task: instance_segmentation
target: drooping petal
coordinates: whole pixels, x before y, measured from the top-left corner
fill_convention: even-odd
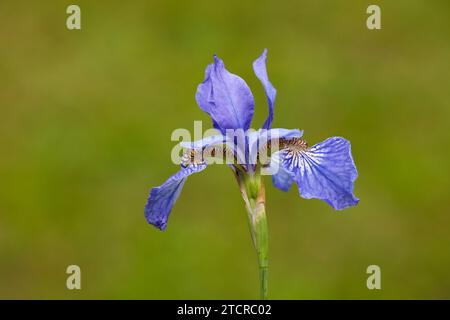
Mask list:
[[[299,188],[300,195],[305,199],[317,198],[326,202],[338,211],[345,208],[356,205],[360,200],[353,195],[354,183],[358,175],[356,167],[352,157],[350,142],[343,138],[339,137],[332,137],[303,151],[284,150],[283,167],[288,171],[294,174],[294,178]]]
[[[214,127],[219,130],[224,134],[226,129],[249,129],[254,110],[254,101],[252,93],[250,89],[243,79],[238,76],[226,71],[223,61],[214,55],[215,62],[207,67],[205,74],[205,80],[198,86],[196,96],[197,102],[203,111],[207,112],[212,118]]]
[[[274,105],[276,97],[276,90],[271,83],[268,78],[266,66],[267,53],[267,49],[264,50],[260,57],[253,62],[253,68],[256,75],[261,82],[264,88],[267,97],[268,103],[268,116],[263,125],[262,129],[269,129],[273,120],[274,109]]]
[[[180,193],[188,176],[194,173],[199,172],[205,169],[207,165],[205,164],[195,164],[185,167],[181,167],[181,169],[167,180],[160,186],[152,188],[145,209],[145,217],[149,224],[151,224],[161,230],[165,230],[170,213],[174,204],[179,196]]]
[[[289,191],[290,188],[294,181],[293,174],[285,169],[282,165],[283,158],[283,151],[279,151],[272,154],[269,169],[270,173],[272,176],[272,182],[274,186],[281,190],[285,192]]]

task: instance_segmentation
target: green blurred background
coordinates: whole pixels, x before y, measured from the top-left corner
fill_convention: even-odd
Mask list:
[[[251,63],[266,46],[269,50],[268,67],[271,80],[278,90],[274,127],[305,129],[305,139],[312,144],[338,134],[350,140],[359,173],[354,189],[361,200],[359,206],[337,213],[320,200],[303,200],[294,187],[287,193],[280,192],[266,179],[267,207],[270,231],[270,297],[274,299],[397,298],[450,298],[450,202],[449,198],[450,176],[450,76],[450,1],[444,1],[143,1],[75,1],[81,8],[82,31],[68,31],[65,26],[67,1],[1,1],[0,5],[0,298],[206,298],[256,298],[258,294],[257,264],[248,229],[243,201],[229,168],[215,165],[189,179],[172,213],[166,233],[149,226],[142,215],[150,187],[158,185],[178,169],[170,162],[171,134],[175,128],[193,128],[193,120],[203,120],[205,130],[211,122],[195,103],[194,93],[214,52],[223,58],[229,70],[245,78],[256,98],[255,128],[262,123],[268,111],[262,87],[252,72]],[[82,291],[66,290],[66,267],[72,263],[82,267]],[[366,287],[366,267],[374,263],[382,267],[382,290],[369,291]],[[371,31],[366,28],[367,5],[378,4],[382,11],[382,30]]]

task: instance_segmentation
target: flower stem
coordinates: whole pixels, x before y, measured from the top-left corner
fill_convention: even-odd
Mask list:
[[[245,202],[247,210],[250,230],[251,231],[252,241],[257,254],[259,270],[260,286],[260,298],[265,301],[268,297],[268,232],[265,208],[265,191],[264,186],[259,175],[251,176],[242,176],[238,174],[236,176],[241,189],[241,192]]]
[[[258,205],[254,208],[256,209],[255,224],[255,243],[254,243],[258,258],[259,271],[260,279],[260,298],[264,300],[268,299],[268,232],[266,214],[265,215],[264,205]]]
[[[268,298],[268,267],[264,267],[260,266],[260,299],[263,300],[267,300]]]

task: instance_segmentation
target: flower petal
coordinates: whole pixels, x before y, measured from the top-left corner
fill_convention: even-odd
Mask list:
[[[181,169],[167,180],[160,186],[152,188],[145,209],[145,217],[148,222],[161,230],[165,230],[166,228],[167,221],[173,206],[179,196],[179,195],[188,176],[194,173],[199,172],[205,169],[207,165],[205,164],[197,164],[186,167],[181,167]]]
[[[293,129],[276,128],[274,129],[268,129],[270,130],[262,129],[249,133],[248,135],[249,151],[249,155],[250,163],[255,164],[256,159],[259,154],[264,150],[269,143],[273,144],[281,139],[300,138],[303,134],[303,130]]]
[[[220,135],[215,135],[207,137],[206,137],[200,140],[195,141],[191,142],[187,141],[182,141],[180,144],[181,147],[189,149],[196,149],[196,150],[205,148],[212,145],[221,144],[226,142],[226,136]]]
[[[281,166],[282,162],[283,152],[279,151],[272,154],[269,170],[272,175],[272,182],[274,186],[281,190],[285,192],[289,191],[290,188],[294,181],[292,173],[284,169],[282,165]]]
[[[214,66],[215,65],[212,64],[208,65],[205,71],[205,78],[203,82],[198,85],[196,95],[195,97],[198,104],[203,111],[209,114],[210,114],[211,103],[210,102],[212,94],[212,90],[211,71],[214,67]]]
[[[254,100],[250,89],[243,79],[238,76],[226,71],[223,61],[216,56],[214,56],[215,63],[208,65],[205,74],[205,80],[197,87],[196,99],[201,109],[210,115],[213,121],[213,126],[224,134],[226,129],[249,129],[254,110]]]
[[[283,167],[287,170],[294,173],[294,178],[298,185],[300,194],[304,198],[308,199],[313,198],[317,198],[326,202],[338,211],[345,208],[356,205],[360,200],[353,195],[354,183],[358,175],[356,167],[352,157],[350,142],[343,138],[339,137],[332,137],[304,151],[294,152],[284,151]]]
[[[303,130],[295,129],[274,128],[275,129],[261,129],[252,132],[248,134],[249,138],[249,142],[251,145],[259,141],[263,141],[267,142],[274,139],[279,139],[286,138],[284,139],[296,138],[300,138],[303,134]]]
[[[263,125],[262,129],[269,129],[273,120],[274,109],[274,105],[276,97],[276,90],[271,83],[268,78],[266,66],[267,53],[267,49],[264,50],[260,57],[253,62],[253,68],[256,75],[261,82],[264,88],[267,97],[268,103],[268,116]]]
[[[181,148],[198,150],[204,152],[206,148],[210,147],[215,148],[214,151],[221,153],[217,155],[217,158],[221,158],[226,161],[228,159],[231,163],[227,164],[234,164],[234,157],[229,159],[226,157],[235,155],[239,159],[244,159],[240,150],[227,136],[221,135],[214,135],[192,142],[184,141],[180,143]],[[202,154],[206,159],[210,153],[210,152],[204,153]],[[245,163],[244,161],[239,163]],[[224,153],[227,152],[227,154]]]

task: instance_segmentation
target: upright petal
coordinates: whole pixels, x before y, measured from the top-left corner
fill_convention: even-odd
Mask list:
[[[249,129],[254,110],[254,100],[250,89],[243,79],[238,76],[226,71],[223,61],[214,55],[215,62],[207,67],[205,74],[205,80],[198,86],[196,96],[197,102],[203,111],[207,112],[211,116],[215,128],[219,130],[224,134],[226,129]]]
[[[284,150],[283,167],[288,171],[294,174],[294,178],[298,185],[301,196],[307,199],[316,198],[323,200],[337,210],[345,209],[345,208],[356,205],[360,200],[353,195],[354,183],[358,175],[356,167],[351,154],[351,145],[346,139],[339,137],[332,137],[303,151],[293,150]]]
[[[211,113],[210,108],[211,108],[211,104],[213,104],[212,97],[212,90],[211,71],[214,67],[214,64],[209,64],[206,69],[205,72],[205,78],[203,82],[198,85],[196,95],[195,97],[198,104],[203,111],[209,114]]]
[[[276,90],[271,83],[268,78],[266,66],[267,53],[267,49],[264,50],[260,57],[253,62],[253,68],[256,75],[261,82],[264,88],[267,97],[268,103],[268,116],[263,125],[262,129],[269,129],[273,120],[274,109],[274,105],[276,97]]]
[[[181,167],[181,169],[167,180],[160,186],[152,188],[145,209],[145,217],[148,222],[161,230],[165,230],[166,228],[167,221],[173,206],[179,196],[179,195],[188,176],[192,174],[203,170],[206,168],[206,164],[194,164],[186,167]]]

